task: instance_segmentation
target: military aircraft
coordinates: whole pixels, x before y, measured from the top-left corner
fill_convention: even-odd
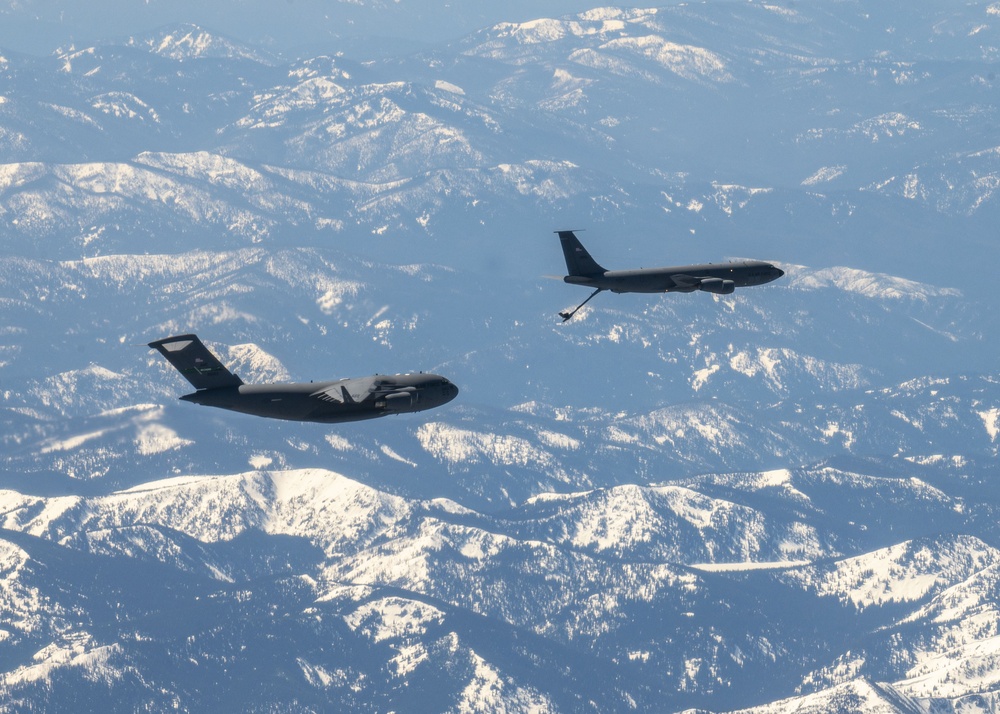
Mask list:
[[[443,405],[456,397],[459,389],[446,378],[433,374],[376,375],[367,377],[310,383],[245,384],[237,375],[229,371],[195,334],[184,334],[147,343],[149,347],[158,350],[198,391],[179,397],[185,401],[260,416],[287,420],[329,423],[363,420],[393,414],[422,411]]]
[[[594,292],[573,310],[559,313],[564,322],[572,318],[575,313],[600,292],[607,290],[615,293],[636,292],[641,293],[692,292],[697,290],[718,294],[732,294],[736,287],[759,285],[770,282],[785,274],[782,270],[767,262],[751,261],[628,270],[606,270],[594,260],[576,236],[574,231],[558,231],[569,274],[562,279],[566,283],[594,287]]]

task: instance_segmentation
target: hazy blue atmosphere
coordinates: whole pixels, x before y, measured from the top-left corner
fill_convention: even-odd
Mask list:
[[[104,0],[83,4],[60,1],[30,0],[3,3],[0,45],[15,51],[46,55],[55,48],[75,43],[86,44],[143,33],[170,24],[191,23],[290,58],[345,51],[364,59],[374,55],[405,53],[435,46],[499,22],[520,22],[544,16],[556,17],[589,9],[592,5],[576,0],[548,0],[543,3],[514,0],[503,3],[462,0],[447,2],[416,0],[378,0],[374,2],[344,2],[336,0],[223,0],[208,3],[191,0]]]
[[[1000,267],[1000,2],[688,2],[654,7],[414,2],[15,3],[0,9],[0,711],[346,711],[975,712],[1000,710],[1000,472],[1000,319],[994,283]],[[245,382],[304,381],[417,371],[443,374],[462,390],[441,409],[351,424],[319,425],[259,419],[178,401],[191,387],[146,343],[193,331]],[[589,293],[559,280],[566,268],[554,231],[573,229],[608,269],[756,259],[775,262],[786,276],[733,294],[600,294],[566,324],[557,316]]]

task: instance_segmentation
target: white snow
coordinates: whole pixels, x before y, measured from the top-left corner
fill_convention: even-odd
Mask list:
[[[50,680],[57,670],[64,668],[79,668],[90,680],[96,680],[104,676],[112,669],[110,662],[124,650],[119,643],[98,647],[89,633],[68,633],[66,642],[50,644],[34,654],[33,664],[21,666],[0,675],[0,682],[6,687],[32,682]]]
[[[831,287],[869,297],[890,300],[901,300],[906,299],[926,301],[931,299],[949,297],[959,297],[963,294],[955,288],[942,288],[886,274],[869,272],[853,268],[837,267],[813,270],[800,266],[783,266],[788,274],[788,287],[804,290],[817,290]]]
[[[493,665],[474,652],[470,651],[474,671],[471,679],[460,695],[460,699],[454,706],[453,711],[463,714],[474,714],[487,711],[499,714],[544,714],[555,710],[555,703],[543,694],[533,689],[520,686],[509,680]]]
[[[759,473],[759,478],[757,482],[758,487],[770,487],[787,486],[791,481],[791,472],[787,469],[777,469]]]
[[[675,43],[656,35],[648,35],[640,37],[630,37],[613,40],[602,45],[601,50],[610,52],[621,51],[641,56],[686,79],[704,79],[716,82],[729,82],[734,79],[727,69],[726,64],[720,55],[700,47]]]
[[[720,370],[720,365],[716,363],[694,372],[691,379],[691,389],[696,392],[700,390],[712,375],[716,373]]]
[[[265,469],[273,463],[273,458],[263,454],[255,454],[248,459],[249,464],[255,469],[260,470]]]
[[[77,449],[84,444],[93,440],[99,439],[107,434],[109,430],[100,430],[74,436],[63,440],[50,440],[41,447],[40,454],[48,454],[57,451],[72,451]]]
[[[463,89],[456,85],[443,80],[437,80],[435,83],[435,88],[444,91],[464,96],[465,92]]]
[[[983,422],[986,430],[990,437],[991,441],[995,442],[1000,431],[1000,408],[995,407],[988,410],[979,411],[978,413]]]
[[[543,429],[538,432],[539,439],[547,446],[567,451],[574,451],[581,448],[581,441],[577,439],[564,434],[548,430]]]
[[[173,430],[161,424],[148,424],[141,427],[135,441],[137,452],[143,456],[149,456],[179,449],[195,443],[191,440],[182,438]]]
[[[895,701],[888,699],[882,691],[889,685],[874,685],[865,678],[860,677],[823,690],[793,697],[762,705],[734,711],[730,714],[818,714],[822,712],[864,712],[868,714],[899,714],[900,708]]]
[[[811,561],[801,560],[791,560],[787,561],[759,562],[727,563],[691,563],[690,567],[708,572],[736,572],[757,570],[786,569],[806,565]]]
[[[383,444],[380,448],[383,454],[392,459],[415,468],[419,466],[417,463],[400,455],[387,445]]]
[[[790,572],[787,577],[815,589],[819,595],[832,595],[861,609],[875,605],[918,601],[931,593],[1000,561],[1000,554],[977,539],[963,536],[957,536],[948,540],[932,543],[908,541],[869,553],[841,560],[829,568]]]
[[[133,94],[124,92],[113,92],[95,97],[90,101],[93,108],[117,118],[134,119],[142,121],[149,120],[154,123],[160,123],[159,114],[151,107]]]
[[[444,612],[430,604],[398,597],[388,597],[363,604],[352,612],[344,616],[344,620],[352,630],[361,631],[374,642],[399,639],[422,634],[430,624],[440,624],[444,619]]]
[[[213,349],[225,365],[233,372],[240,375],[245,381],[266,383],[291,381],[291,376],[280,360],[267,352],[256,344],[237,344],[235,345],[213,345]]]
[[[470,463],[489,463],[522,466],[532,465],[543,469],[550,468],[553,476],[560,480],[567,480],[566,476],[551,454],[535,446],[527,439],[507,434],[494,434],[453,427],[440,422],[430,422],[419,426],[417,436],[423,449],[436,458],[449,464]]]
[[[341,452],[351,451],[354,447],[350,441],[341,435],[333,434],[327,434],[324,438],[327,443],[333,448]]]
[[[958,646],[952,646],[943,651],[921,653],[919,664],[907,672],[907,678],[895,684],[899,689],[911,696],[930,699],[957,699],[973,693],[995,691],[1000,684],[1000,634]],[[963,707],[960,712],[973,712],[977,710]],[[992,705],[979,711],[996,711]]]
[[[847,167],[843,165],[834,166],[822,167],[809,177],[805,179],[800,183],[804,186],[813,186],[821,183],[833,181],[846,173]]]

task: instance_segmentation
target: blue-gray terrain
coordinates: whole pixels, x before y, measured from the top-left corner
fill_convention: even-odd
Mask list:
[[[1000,3],[843,2],[717,2],[636,9],[605,7],[560,17],[498,23],[417,49],[327,39],[326,50],[296,53],[188,23],[35,53],[0,51],[0,711],[533,711],[974,712],[1000,709],[1000,316],[996,283],[1000,268]],[[246,381],[315,380],[414,370],[440,372],[462,388],[458,400],[436,411],[334,427],[263,420],[178,402],[189,385],[144,343],[193,330]],[[776,262],[786,277],[736,294],[600,295],[567,324],[556,315],[588,293],[545,277],[564,273],[556,229],[576,229],[598,260],[612,269],[753,258]]]

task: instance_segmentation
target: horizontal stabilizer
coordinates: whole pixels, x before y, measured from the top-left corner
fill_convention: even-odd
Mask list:
[[[149,343],[149,347],[158,350],[197,390],[239,386],[243,384],[242,380],[223,365],[194,334],[186,334],[167,338]]]

